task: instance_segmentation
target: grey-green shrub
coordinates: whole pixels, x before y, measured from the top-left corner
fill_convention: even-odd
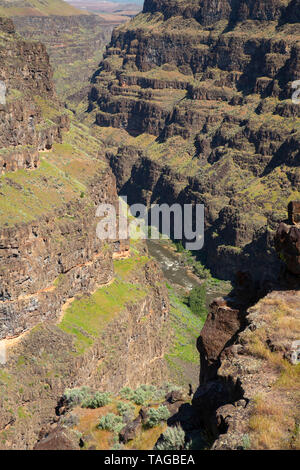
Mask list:
[[[101,429],[117,433],[119,433],[124,426],[124,423],[122,417],[113,413],[108,413],[107,415],[103,416],[100,420],[98,425],[98,429]]]
[[[64,425],[64,426],[71,427],[72,427],[76,426],[79,422],[79,418],[77,415],[70,413],[72,414],[68,414],[62,417],[61,420]]]
[[[157,391],[156,387],[155,387],[151,385],[141,385],[141,386],[137,388],[134,392],[132,400],[138,405],[143,405],[150,400],[151,400]]]
[[[181,427],[182,426],[178,425],[174,427],[168,427],[166,431],[163,433],[162,438],[155,446],[155,450],[181,450],[185,449],[185,433]]]
[[[64,393],[63,398],[68,404],[70,407],[79,405],[90,398],[91,396],[91,392],[89,388],[89,387],[84,386],[80,388],[68,389],[66,389]]]
[[[244,449],[247,450],[251,448],[251,442],[249,434],[244,434],[242,437],[242,444]]]
[[[169,393],[174,391],[178,391],[182,390],[181,387],[178,386],[171,383],[168,383],[164,385],[166,392]]]
[[[130,416],[128,415],[133,415],[135,407],[134,409],[134,406],[132,404],[123,402],[118,402],[117,405],[117,409],[121,416],[126,416],[124,415]]]
[[[167,407],[163,405],[162,405],[157,408],[158,409],[152,408],[150,408],[147,412],[148,417],[146,425],[151,428],[157,426],[162,421],[167,421],[167,420],[170,416],[171,415]]]
[[[134,393],[133,398],[134,403],[135,403],[138,405],[144,405],[149,399],[149,394],[145,391],[141,389],[137,389]]]
[[[89,408],[93,409],[98,408],[105,406],[109,403],[111,402],[110,392],[97,392],[91,397],[90,397],[82,403],[82,407]]]
[[[120,391],[120,394],[121,398],[125,399],[132,400],[134,393],[134,392],[131,388],[127,387],[123,387]]]

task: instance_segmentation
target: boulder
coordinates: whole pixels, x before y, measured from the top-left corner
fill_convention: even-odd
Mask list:
[[[295,225],[288,225],[282,222],[279,226],[274,239],[275,247],[281,259],[285,264],[288,271],[296,276],[300,276],[300,229]]]
[[[142,419],[140,415],[136,418],[136,419],[129,423],[123,428],[119,434],[119,441],[125,444],[129,441],[134,439],[139,431],[141,430],[142,424]]]

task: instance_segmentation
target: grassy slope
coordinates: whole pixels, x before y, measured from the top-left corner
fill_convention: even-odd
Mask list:
[[[67,310],[59,326],[65,332],[75,335],[76,339],[76,346],[77,353],[82,354],[86,348],[92,345],[96,337],[99,337],[105,326],[124,309],[126,303],[134,301],[139,301],[143,299],[147,293],[144,287],[130,281],[130,274],[144,264],[149,258],[136,256],[127,260],[114,261],[116,278],[110,286],[102,287],[90,296],[82,297],[74,301]]]
[[[2,175],[0,179],[1,188],[0,201],[0,227],[14,226],[16,224],[30,222],[40,217],[46,213],[52,212],[64,206],[67,202],[79,200],[85,195],[87,205],[92,202],[86,194],[89,183],[95,174],[104,171],[106,165],[95,157],[97,153],[96,141],[89,136],[87,129],[83,126],[78,126],[74,121],[69,132],[65,134],[65,144],[55,144],[50,152],[40,152],[41,163],[38,169],[33,171],[27,170],[22,170]]]
[[[166,357],[169,366],[172,379],[181,385],[187,386],[187,383],[192,383],[196,386],[198,384],[199,366],[199,354],[196,348],[196,342],[200,332],[205,322],[205,318],[194,314],[186,304],[180,298],[172,287],[168,286],[171,305],[170,318],[170,325],[174,333],[173,340]]]

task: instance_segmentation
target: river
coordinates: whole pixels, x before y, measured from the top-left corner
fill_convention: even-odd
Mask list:
[[[198,286],[203,282],[184,265],[177,252],[173,251],[168,242],[161,240],[157,240],[147,239],[147,245],[149,254],[157,260],[160,265],[167,282],[173,286],[182,288],[187,291],[192,289],[194,287]],[[216,298],[228,294],[231,285],[223,282],[221,285],[215,288],[208,288],[206,293],[207,301],[207,307]]]

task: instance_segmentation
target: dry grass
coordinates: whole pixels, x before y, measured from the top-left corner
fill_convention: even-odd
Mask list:
[[[89,436],[89,445],[95,445],[97,450],[109,450],[112,445],[112,433],[108,431],[98,429],[97,426],[101,417],[111,412],[116,413],[116,407],[115,403],[111,403],[106,406],[101,408],[93,409],[84,409],[79,407],[74,410],[74,414],[75,414],[80,418],[79,423],[76,427],[76,430],[80,432],[84,436]]]
[[[259,309],[257,317],[260,321],[259,327],[247,336],[248,352],[262,361],[261,368],[269,377],[268,384],[262,384],[265,391],[254,399],[254,405],[249,422],[251,447],[257,449],[300,449],[299,434],[300,412],[300,364],[292,365],[284,356],[292,341],[300,338],[300,323],[299,319],[300,307],[299,293],[285,293],[271,294],[259,303]]]
[[[252,432],[251,437],[251,445],[256,449],[269,449],[273,450],[290,448],[290,443],[287,437],[290,429],[294,429],[296,424],[295,419],[286,412],[286,404],[273,399],[271,400],[266,396],[260,396],[255,399],[254,411],[250,419],[249,425]]]
[[[146,450],[153,449],[154,446],[161,434],[165,432],[167,425],[166,423],[161,423],[161,424],[153,428],[142,430],[134,440],[130,441],[126,447],[127,449],[142,450]]]
[[[109,413],[119,414],[117,408],[117,403],[121,401],[124,402],[129,403],[129,401],[117,396],[107,405],[103,407],[95,409],[76,407],[72,412],[79,418],[79,422],[75,427],[76,431],[82,434],[84,440],[88,441],[88,447],[95,446],[97,450],[110,450],[114,444],[114,433],[109,431],[98,429],[97,426],[101,418]],[[137,434],[136,438],[126,444],[124,449],[147,450],[152,449],[160,436],[167,429],[167,424],[163,421],[161,424],[150,429],[142,428],[140,432]],[[141,407],[130,402],[134,406],[134,417],[137,417]]]

